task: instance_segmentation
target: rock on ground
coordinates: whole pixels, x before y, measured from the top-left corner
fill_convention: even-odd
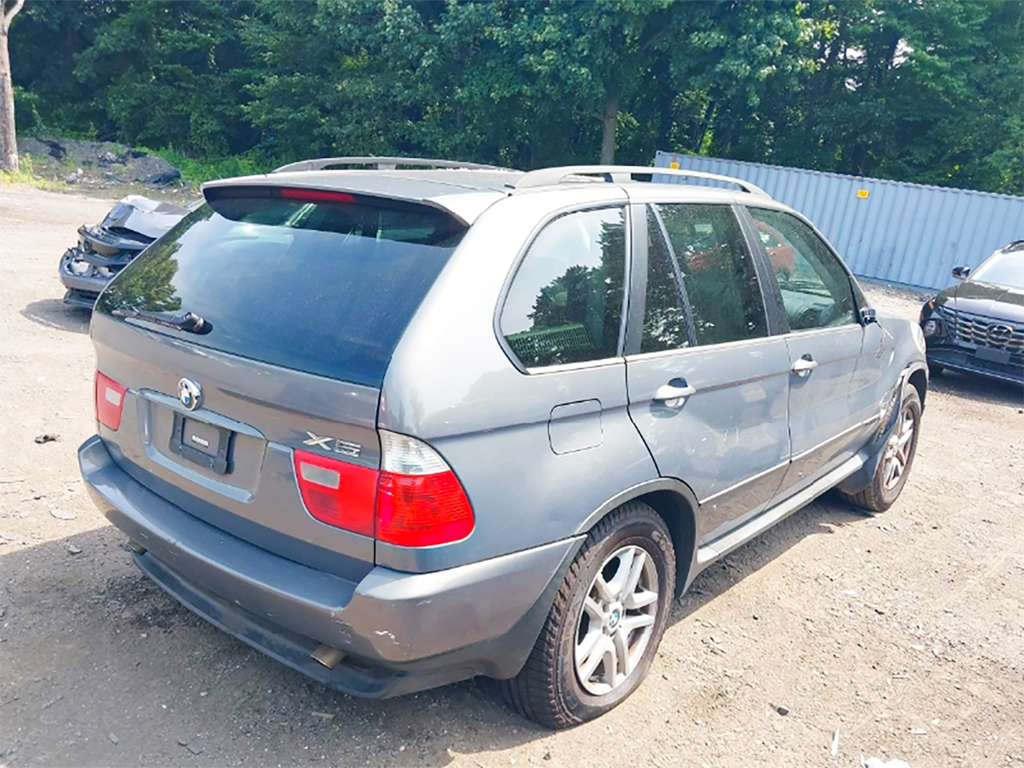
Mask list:
[[[164,186],[180,180],[180,171],[164,160],[148,152],[113,142],[92,141],[49,137],[26,137],[18,140],[19,155],[31,157],[32,169],[43,178],[89,187],[128,183],[137,183]]]

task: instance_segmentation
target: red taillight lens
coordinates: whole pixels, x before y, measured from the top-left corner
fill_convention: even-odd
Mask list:
[[[125,394],[128,389],[112,379],[97,371],[95,378],[95,408],[97,421],[114,431],[118,431],[121,421]]]
[[[414,438],[381,430],[382,464],[377,501],[377,538],[381,541],[401,546],[420,547],[451,543],[466,538],[473,530],[475,521],[471,505],[459,481],[443,458],[428,445]]]
[[[413,476],[381,472],[377,503],[377,539],[400,546],[419,547],[449,543],[466,538],[473,530],[474,518],[471,506],[458,480],[450,470],[442,473]]]
[[[295,469],[302,498],[311,515],[322,522],[399,546],[420,547],[451,543],[468,537],[475,526],[474,512],[460,482],[445,461],[429,446],[413,438],[382,431],[382,469],[378,471],[300,450],[294,452]]]
[[[321,522],[366,536],[374,536],[374,520],[375,500],[379,473],[375,470],[346,462],[327,458],[309,452],[296,450],[294,454],[295,469],[301,496],[310,514]]]

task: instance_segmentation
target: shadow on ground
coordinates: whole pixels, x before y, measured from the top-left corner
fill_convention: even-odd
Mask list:
[[[983,402],[1019,407],[1024,407],[1024,387],[1013,383],[973,374],[949,370],[945,370],[939,375],[934,375],[930,378],[929,389],[933,391]]]
[[[116,529],[105,527],[0,556],[0,569],[7,578],[0,586],[0,609],[6,612],[0,642],[0,660],[8,679],[0,695],[6,734],[0,742],[0,758],[10,765],[30,763],[94,765],[195,764],[198,749],[205,764],[234,764],[256,758],[261,763],[295,764],[301,756],[326,755],[333,764],[395,764],[447,765],[455,754],[483,754],[545,739],[552,734],[517,717],[495,701],[489,687],[470,682],[387,701],[361,700],[335,693],[254,651],[192,615],[135,569]],[[672,624],[683,619],[806,538],[865,520],[863,514],[828,498],[810,506],[710,568],[674,606]],[[537,744],[537,760],[544,756],[545,745]]]
[[[677,601],[669,626],[681,621],[778,557],[807,537],[821,534],[832,535],[845,526],[864,522],[870,519],[870,515],[846,503],[833,490],[711,566],[697,577],[686,594]]]
[[[88,333],[91,314],[90,310],[65,305],[61,299],[47,299],[30,303],[21,312],[22,316],[40,325],[60,330],[78,333]]]

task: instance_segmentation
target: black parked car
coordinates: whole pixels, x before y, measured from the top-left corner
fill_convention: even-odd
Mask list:
[[[943,290],[923,306],[920,320],[926,341],[928,362],[933,376],[946,368],[980,374],[1002,380],[1024,384],[1024,240],[1019,240],[996,251],[973,271],[970,266],[955,267],[951,274],[960,282]]]

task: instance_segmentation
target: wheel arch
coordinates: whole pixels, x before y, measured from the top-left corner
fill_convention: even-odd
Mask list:
[[[577,534],[587,533],[602,519],[614,510],[627,502],[636,501],[647,504],[664,520],[670,532],[676,555],[676,596],[681,595],[696,575],[697,531],[696,525],[699,503],[693,491],[683,482],[673,478],[659,478],[632,487],[609,499],[590,515],[577,530]]]
[[[919,365],[912,368],[907,379],[910,384],[914,386],[918,393],[919,398],[921,402],[922,410],[924,409],[928,385],[928,377],[927,370],[924,365]]]

